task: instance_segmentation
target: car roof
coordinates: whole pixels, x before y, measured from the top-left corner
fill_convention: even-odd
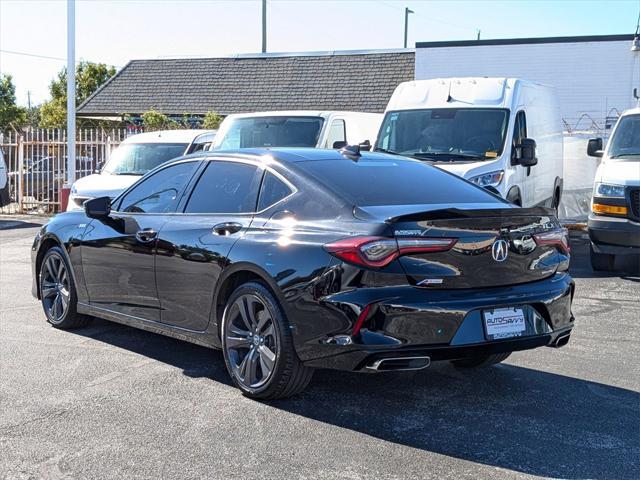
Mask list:
[[[122,143],[191,143],[197,136],[205,134],[214,134],[217,130],[191,129],[186,129],[184,130],[164,130],[137,134],[126,138]]]
[[[250,158],[256,161],[262,161],[266,163],[277,161],[283,163],[295,163],[311,161],[325,161],[329,160],[344,161],[351,161],[343,154],[339,150],[331,149],[305,148],[280,147],[276,148],[254,148],[227,150],[215,150],[196,154],[198,155],[213,158],[217,157]],[[418,160],[414,160],[407,157],[402,157],[382,153],[362,151],[359,160],[376,159],[395,159],[402,158],[403,160],[420,162]]]

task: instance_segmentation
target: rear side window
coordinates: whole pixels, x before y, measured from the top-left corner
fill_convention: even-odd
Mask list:
[[[179,196],[185,186],[191,178],[198,164],[197,162],[186,162],[170,166],[161,170],[139,182],[123,199],[120,204],[120,211],[134,213],[165,213],[174,211],[179,200]]]
[[[192,193],[185,209],[185,213],[249,213],[255,211],[259,187],[260,177],[256,166],[242,163],[223,161],[211,161],[199,179]]]
[[[282,200],[292,193],[292,189],[275,175],[267,171],[263,181],[258,204],[258,211],[261,211]]]
[[[344,120],[340,119],[336,119],[331,124],[326,143],[324,148],[328,148],[332,149],[337,147],[336,142],[346,143],[346,128]]]
[[[466,203],[502,203],[497,198],[481,189],[465,181],[420,161],[389,157],[364,157],[357,161],[347,160],[326,160],[298,162],[297,165],[314,177],[327,188],[335,192],[344,199],[356,206],[404,205],[412,205]]]

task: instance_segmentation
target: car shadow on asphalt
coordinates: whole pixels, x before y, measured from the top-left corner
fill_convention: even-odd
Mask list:
[[[43,225],[40,223],[36,223],[27,221],[17,220],[0,220],[0,230],[12,230],[16,229],[33,228],[40,227]]]
[[[427,370],[410,373],[359,374],[318,369],[304,394],[289,399],[266,402],[271,407],[394,443],[512,471],[546,477],[573,479],[640,479],[640,394],[630,390],[533,369],[504,364],[485,369],[461,371],[445,363],[435,364]],[[182,369],[185,375],[195,378],[203,377],[231,386],[220,352],[96,318],[92,326],[74,332]]]

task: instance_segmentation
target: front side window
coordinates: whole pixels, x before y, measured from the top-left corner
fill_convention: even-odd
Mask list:
[[[494,158],[502,153],[507,130],[509,113],[507,109],[483,108],[447,108],[443,109],[424,109],[389,112],[385,116],[376,148],[406,155],[437,161],[471,160],[475,161]]]
[[[186,206],[185,213],[249,213],[255,211],[260,181],[261,177],[256,166],[248,164],[226,161],[210,161],[197,183]]]
[[[340,148],[346,144],[346,129],[344,120],[337,119],[332,122],[329,130],[326,143],[324,148],[338,148],[335,142],[340,142]]]
[[[118,209],[123,212],[136,213],[165,213],[174,211],[179,200],[179,196],[193,174],[198,164],[197,162],[186,162],[167,167],[142,180],[124,196]]]
[[[142,175],[162,164],[174,158],[182,156],[189,145],[185,143],[126,143],[121,145],[112,152],[109,160],[103,169],[103,173],[119,175]]]
[[[609,158],[623,160],[640,160],[640,114],[623,116],[619,121],[612,138],[608,153]]]
[[[213,149],[264,148],[275,147],[316,147],[324,120],[320,117],[279,116],[271,117],[255,117],[239,118],[226,121],[214,140]]]

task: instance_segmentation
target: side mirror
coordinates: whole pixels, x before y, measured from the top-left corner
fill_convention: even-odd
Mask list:
[[[347,142],[345,141],[335,141],[332,146],[333,149],[341,149],[347,146]]]
[[[602,138],[593,138],[588,140],[587,155],[593,157],[603,157],[603,142]]]
[[[84,207],[86,216],[90,218],[99,219],[104,219],[110,216],[111,210],[111,199],[108,197],[100,197],[91,199],[84,202]]]
[[[520,144],[516,146],[516,157],[517,163],[525,167],[530,167],[535,165],[539,162],[536,156],[536,144],[535,140],[528,138],[522,139]]]
[[[359,144],[360,150],[363,151],[371,151],[372,146],[369,140],[364,140],[363,142]]]

